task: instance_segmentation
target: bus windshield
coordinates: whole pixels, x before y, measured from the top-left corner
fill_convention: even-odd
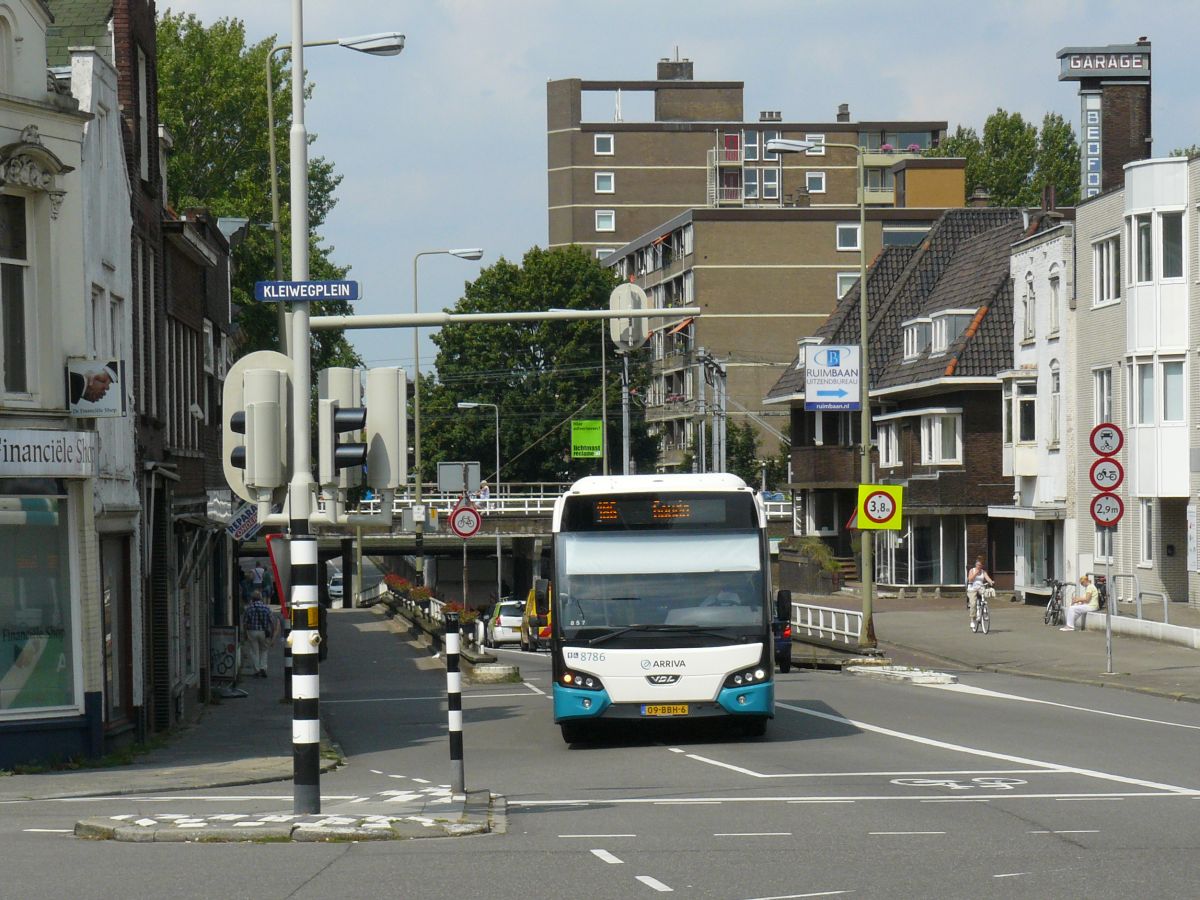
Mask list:
[[[761,630],[764,620],[764,586],[758,532],[750,530],[685,533],[675,532],[608,534],[587,533],[560,534],[558,547],[557,602],[563,635],[565,639],[588,638],[609,630],[651,625],[667,626],[667,630],[706,629],[744,626],[749,630]]]

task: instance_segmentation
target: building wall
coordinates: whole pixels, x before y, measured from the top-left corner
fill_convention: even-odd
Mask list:
[[[904,178],[905,194],[903,205],[915,207],[954,207],[963,204],[965,196],[965,167],[957,169],[907,169]]]

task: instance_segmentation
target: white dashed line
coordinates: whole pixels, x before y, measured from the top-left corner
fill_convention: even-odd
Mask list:
[[[650,876],[644,875],[638,875],[635,879],[659,892],[673,892],[673,888],[670,887]]]
[[[972,798],[939,798],[937,799],[923,799],[919,802],[926,803],[988,803],[988,799]]]
[[[73,829],[61,829],[39,828],[27,828],[22,830],[29,833],[63,833],[68,834],[73,833]]]
[[[993,875],[992,878],[1002,878],[1017,877],[1032,874],[1027,872],[1018,872],[1014,873],[1009,873]]]
[[[945,835],[946,831],[881,831],[877,832],[868,832],[869,835],[876,836],[881,836],[894,835],[898,836],[913,835]]]
[[[612,833],[608,834],[561,834],[556,837],[563,839],[585,838],[589,839],[610,838],[633,838],[638,835],[631,833]]]
[[[527,681],[521,683],[529,689],[537,694],[545,696],[547,692],[545,692],[531,683]]]
[[[609,864],[623,864],[623,861],[609,852],[603,849],[592,849],[590,852],[598,858]]]
[[[857,801],[849,799],[812,799],[810,800],[790,800],[785,802],[791,804],[852,804]]]
[[[802,900],[802,898],[810,898],[832,896],[852,893],[855,891],[849,890],[835,890],[831,891],[788,895],[781,895],[770,897],[753,898],[753,900]]]
[[[714,833],[713,837],[742,837],[765,836],[791,836],[793,832],[751,832],[749,833]]]

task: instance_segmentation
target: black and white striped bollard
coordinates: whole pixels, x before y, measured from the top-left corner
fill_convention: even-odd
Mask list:
[[[290,637],[293,667],[292,677],[293,715],[292,738],[293,750],[294,814],[320,813],[320,767],[319,678],[319,605],[317,589],[318,544],[316,539],[307,533],[307,523],[293,522],[291,545],[292,601],[291,613],[292,629]]]
[[[293,664],[290,638],[292,626],[291,621],[291,609],[289,605],[288,615],[283,617],[283,634],[284,638],[283,663],[284,667],[283,678],[283,702],[292,702],[292,688],[291,681]]]
[[[460,650],[459,617],[458,613],[446,613],[444,619],[445,630],[444,635],[447,669],[448,718],[452,792],[456,794],[465,793],[462,729],[461,674],[459,666]]]

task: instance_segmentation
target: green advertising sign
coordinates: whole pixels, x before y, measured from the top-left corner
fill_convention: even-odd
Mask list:
[[[601,420],[571,420],[571,458],[601,458],[603,454],[603,433]]]

